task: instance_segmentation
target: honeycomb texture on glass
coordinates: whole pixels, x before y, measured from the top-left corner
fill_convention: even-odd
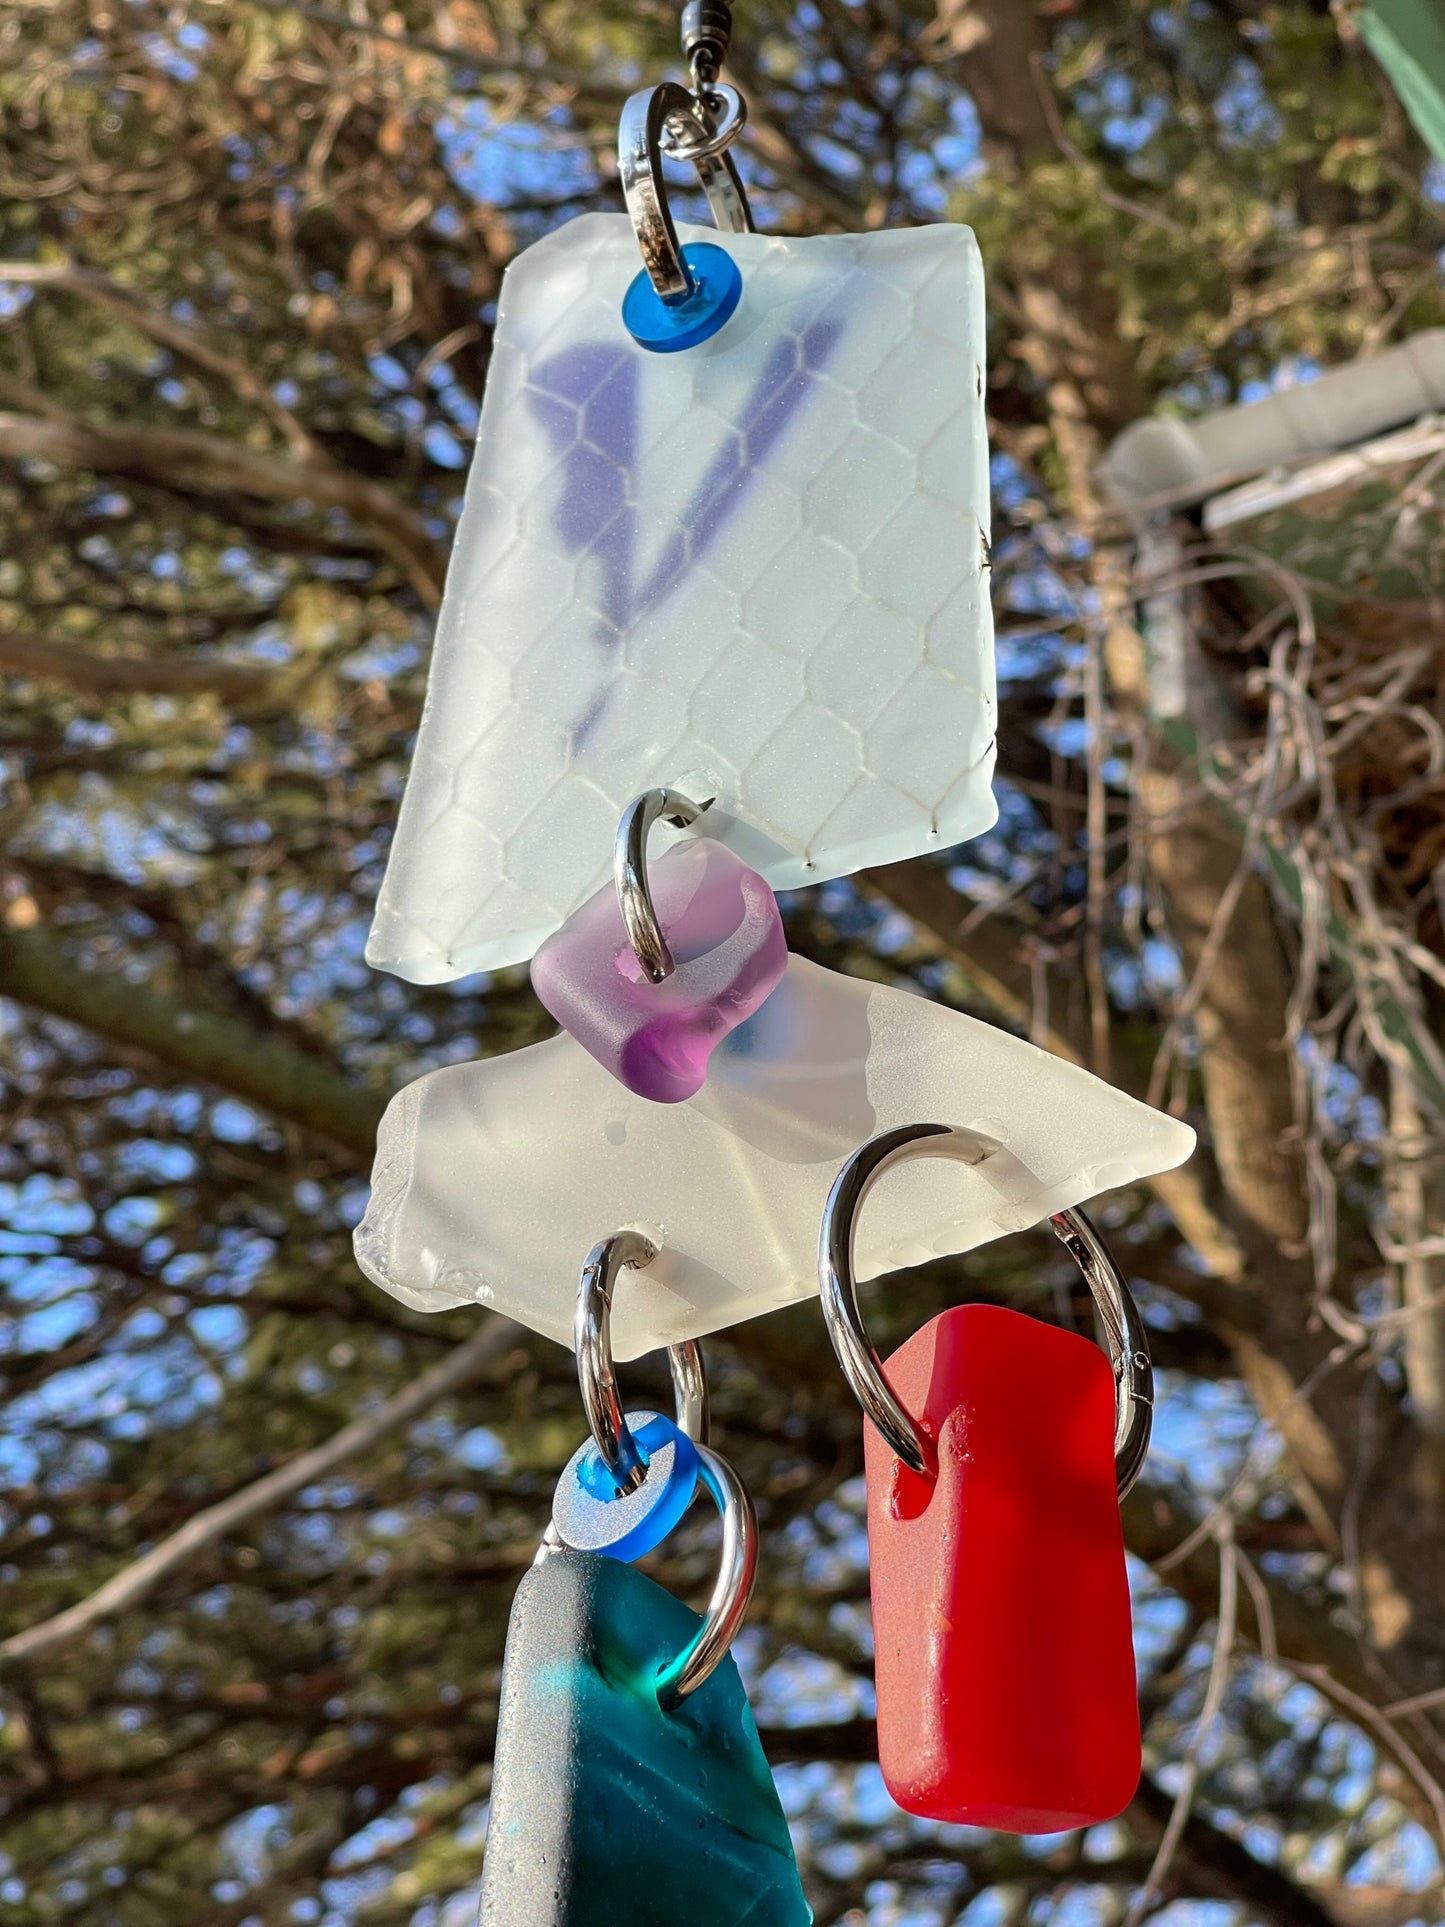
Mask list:
[[[709,827],[778,890],[961,842],[990,826],[996,709],[988,567],[989,484],[984,405],[983,275],[973,232],[958,225],[800,239],[684,230],[728,249],[745,277],[741,307],[715,338],[680,355],[651,355],[628,336],[619,308],[639,256],[625,216],[585,215],[525,251],[506,273],[473,464],[441,611],[425,711],[367,953],[372,964],[427,983],[524,960],[605,880],[620,811],[641,790],[664,784],[718,799]]]
[[[794,956],[774,994],[715,1049],[706,1084],[688,1101],[661,1107],[626,1090],[570,1036],[429,1073],[393,1098],[380,1127],[370,1203],[353,1240],[360,1268],[377,1284],[419,1311],[485,1304],[570,1347],[579,1274],[591,1246],[620,1229],[640,1229],[661,1248],[651,1265],[619,1274],[613,1302],[612,1338],[619,1359],[711,1332],[816,1293],[819,1225],[828,1189],[846,1157],[876,1133],[921,1120],[972,1128],[1007,1147],[977,1166],[918,1159],[883,1174],[857,1226],[859,1277],[970,1249],[1114,1187],[1178,1165],[1193,1150],[1194,1132],[1079,1069],[991,1026],[903,991],[847,978]]]

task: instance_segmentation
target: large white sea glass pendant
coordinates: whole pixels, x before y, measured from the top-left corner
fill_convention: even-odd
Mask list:
[[[506,273],[478,440],[439,624],[426,709],[367,954],[372,963],[426,983],[523,960],[606,880],[614,828],[625,803],[655,785],[716,799],[707,827],[779,890],[960,842],[991,825],[995,699],[988,575],[989,482],[985,428],[983,279],[974,235],[959,225],[800,239],[684,230],[728,251],[744,276],[741,306],[711,340],[678,354],[650,354],[626,332],[619,309],[640,257],[626,217],[588,214],[524,252]]]
[[[884,1174],[858,1226],[860,1277],[974,1247],[1111,1188],[1180,1164],[1193,1148],[1194,1132],[1076,1068],[988,1025],[903,992],[842,976],[795,957],[767,1003],[717,1047],[705,1085],[687,1102],[662,1106],[631,1093],[569,1036],[428,1074],[392,1100],[380,1129],[370,1205],[354,1237],[357,1260],[370,1279],[420,1311],[483,1303],[570,1346],[579,1269],[591,1245],[621,1229],[643,1230],[661,1249],[649,1267],[621,1274],[612,1311],[613,1345],[621,1359],[710,1332],[817,1292],[818,1229],[827,1192],[845,1158],[874,1134],[911,1121],[934,1121],[971,1128],[1005,1147],[974,1166],[919,1159]]]

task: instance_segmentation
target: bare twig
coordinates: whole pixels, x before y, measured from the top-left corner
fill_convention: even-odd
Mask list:
[[[1274,1610],[1267,1586],[1251,1560],[1235,1545],[1235,1559],[1255,1612],[1258,1648],[1261,1658],[1272,1663],[1278,1660],[1279,1652]]]
[[[1437,1840],[1445,1845],[1445,1790],[1393,1724],[1393,1717],[1402,1712],[1416,1711],[1429,1704],[1432,1696],[1418,1696],[1412,1701],[1397,1702],[1383,1711],[1341,1683],[1327,1668],[1297,1661],[1290,1661],[1293,1671],[1343,1707],[1382,1742],[1399,1760],[1426,1800],[1435,1820]]]
[[[1106,849],[1107,821],[1105,778],[1107,713],[1104,696],[1104,638],[1096,626],[1088,636],[1084,676],[1084,704],[1087,733],[1087,809],[1086,832],[1087,884],[1084,954],[1090,1016],[1092,1070],[1103,1079],[1110,1077],[1110,1009],[1103,960],[1103,932],[1107,901]]]
[[[1217,1631],[1206,1689],[1195,1731],[1184,1758],[1182,1778],[1174,1805],[1148,1876],[1125,1916],[1124,1927],[1138,1927],[1163,1899],[1163,1884],[1188,1822],[1197,1792],[1202,1752],[1220,1713],[1228,1683],[1237,1630],[1239,1568],[1232,1526],[1226,1515],[1216,1527],[1220,1557],[1220,1590]]]
[[[53,1651],[84,1634],[103,1619],[136,1607],[165,1579],[217,1541],[375,1445],[389,1433],[419,1416],[444,1396],[466,1384],[516,1337],[516,1326],[495,1315],[457,1349],[371,1413],[352,1422],[320,1446],[300,1454],[236,1494],[202,1512],[114,1576],[85,1600],[0,1644],[0,1661],[30,1660]]]
[[[1316,1390],[1341,1366],[1366,1348],[1366,1337],[1362,1330],[1356,1337],[1342,1339],[1271,1413],[1258,1421],[1237,1472],[1203,1518],[1178,1545],[1152,1562],[1160,1576],[1185,1563],[1199,1546],[1210,1537],[1216,1537],[1235,1516],[1264,1446],[1278,1437],[1291,1412],[1308,1406]],[[1337,1536],[1326,1519],[1314,1520],[1324,1542],[1333,1546]]]
[[[1143,224],[1155,227],[1183,239],[1188,239],[1188,231],[1179,223],[1155,208],[1118,193],[1109,187],[1101,168],[1090,161],[1068,136],[1059,113],[1056,100],[1045,71],[1045,57],[1036,52],[1030,55],[1030,67],[1043,114],[1054,142],[1065,157],[1087,175],[1093,189],[1103,203]]]

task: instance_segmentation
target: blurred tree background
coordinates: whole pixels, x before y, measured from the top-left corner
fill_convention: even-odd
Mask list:
[[[579,210],[615,207],[614,120],[624,93],[677,67],[671,5],[516,1],[14,0],[0,11],[0,1079],[0,1272],[12,1316],[0,1342],[0,1904],[15,1927],[467,1927],[476,1902],[505,1615],[582,1422],[568,1355],[479,1314],[416,1317],[362,1282],[348,1248],[386,1095],[427,1068],[547,1035],[523,970],[427,990],[369,973],[361,949],[404,779],[503,270],[517,250]],[[1098,1207],[1153,1326],[1162,1387],[1154,1458],[1125,1511],[1135,1584],[1147,1774],[1121,1823],[1033,1843],[911,1822],[890,1806],[873,1765],[860,1423],[807,1305],[709,1342],[721,1441],[757,1495],[766,1550],[742,1660],[821,1923],[900,1927],[1141,1919],[1336,1927],[1445,1918],[1445,1244],[1439,1235],[1445,799],[1441,620],[1428,569],[1387,594],[1366,568],[1340,593],[1268,547],[1224,549],[1183,516],[1171,528],[1193,727],[1157,723],[1137,616],[1138,560],[1096,477],[1109,438],[1156,407],[1185,416],[1390,345],[1444,319],[1445,187],[1339,6],[1267,0],[745,0],[731,72],[754,106],[743,158],[763,228],[799,233],[958,218],[977,227],[990,277],[1001,825],[965,850],[790,897],[794,948],[1010,1026],[1189,1116],[1203,1141],[1189,1168]],[[1071,1268],[1041,1231],[896,1279],[872,1298],[880,1342],[965,1292],[1090,1327]],[[699,1600],[716,1555],[702,1508],[654,1569]],[[1408,494],[1416,534],[1440,531],[1428,464]],[[628,1382],[662,1395],[657,1360]]]

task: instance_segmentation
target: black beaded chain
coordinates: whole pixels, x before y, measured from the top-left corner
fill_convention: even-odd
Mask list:
[[[706,95],[717,81],[732,38],[732,10],[727,0],[689,0],[682,13],[681,30],[681,47],[691,66],[695,92],[701,96]]]

